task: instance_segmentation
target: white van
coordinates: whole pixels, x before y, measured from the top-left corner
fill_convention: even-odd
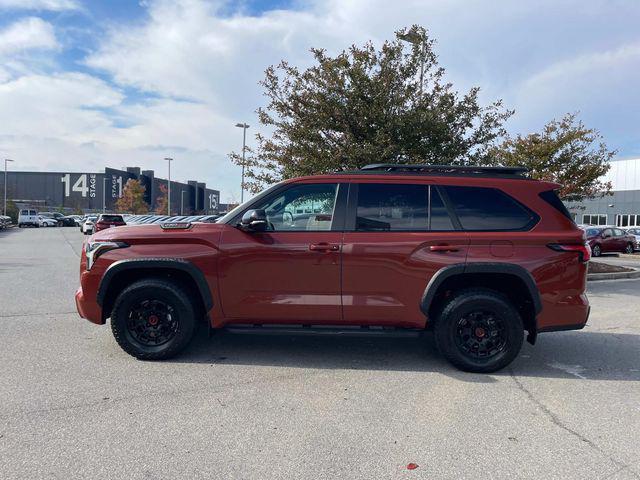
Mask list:
[[[25,226],[30,226],[39,227],[40,223],[37,211],[32,209],[21,209],[19,213],[18,222],[18,227],[21,228]]]

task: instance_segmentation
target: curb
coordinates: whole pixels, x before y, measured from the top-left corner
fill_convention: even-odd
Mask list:
[[[633,271],[627,272],[596,273],[591,274],[587,274],[587,281],[601,281],[608,280],[627,279],[640,278],[640,269],[634,268],[633,267]],[[626,268],[632,268],[631,266]]]

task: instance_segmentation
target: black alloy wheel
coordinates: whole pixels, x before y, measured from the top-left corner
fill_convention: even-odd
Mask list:
[[[111,326],[114,337],[121,348],[134,357],[144,360],[156,360],[170,358],[185,348],[193,336],[196,325],[196,315],[192,295],[180,286],[166,279],[156,278],[149,278],[134,282],[123,290],[116,298],[111,313]]]
[[[517,356],[522,346],[524,335],[523,323],[519,313],[512,301],[503,293],[485,288],[468,288],[454,293],[441,308],[439,315],[434,315],[435,326],[434,333],[436,344],[439,350],[448,361],[461,370],[480,373],[494,372],[510,364]]]
[[[175,335],[178,329],[179,320],[174,308],[162,301],[158,300],[145,300],[132,307],[127,318],[127,333],[137,342],[145,346],[157,346],[162,345],[170,341]]]
[[[457,347],[466,355],[475,358],[489,358],[496,355],[505,349],[507,341],[507,336],[504,321],[501,317],[490,311],[477,310],[469,313],[460,318],[457,325],[456,335],[455,339]]]

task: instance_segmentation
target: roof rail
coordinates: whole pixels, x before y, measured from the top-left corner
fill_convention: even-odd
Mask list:
[[[360,168],[359,172],[374,173],[403,173],[412,174],[464,176],[468,175],[491,176],[497,176],[502,177],[504,176],[524,178],[524,175],[530,171],[525,167],[478,166],[438,165],[416,164],[398,164],[382,163],[380,164],[371,164]]]

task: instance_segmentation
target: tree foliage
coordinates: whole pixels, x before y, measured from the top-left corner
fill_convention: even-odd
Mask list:
[[[167,186],[163,184],[159,184],[159,189],[161,193],[157,198],[155,204],[156,205],[155,210],[155,214],[165,215],[167,214],[168,190]]]
[[[148,205],[144,200],[145,187],[137,180],[129,179],[124,186],[121,197],[116,202],[115,206],[117,211],[122,213],[141,214],[147,213],[149,209]]]
[[[253,191],[284,178],[358,168],[367,164],[384,162],[397,163],[475,164],[504,132],[502,125],[513,112],[504,109],[500,100],[483,108],[478,101],[479,88],[475,87],[461,95],[444,78],[444,69],[439,66],[433,42],[424,28],[416,26],[397,32],[394,40],[385,42],[379,50],[370,42],[362,46],[353,46],[333,58],[322,49],[311,49],[315,64],[303,71],[285,61],[267,68],[262,85],[269,104],[257,110],[259,121],[273,135],[256,134],[257,150],[246,149],[247,187]],[[242,154],[234,153],[229,155],[236,164],[242,164]]]
[[[553,120],[544,126],[541,132],[512,137],[507,136],[503,143],[488,152],[487,162],[507,166],[524,166],[530,168],[530,176],[537,179],[556,182],[563,185],[559,192],[562,199],[566,201],[577,201],[610,193],[611,183],[602,181],[602,177],[610,168],[609,162],[616,152],[610,151],[602,141],[602,137],[596,130],[585,127],[583,123],[576,118],[576,114],[567,114],[560,120]]]

